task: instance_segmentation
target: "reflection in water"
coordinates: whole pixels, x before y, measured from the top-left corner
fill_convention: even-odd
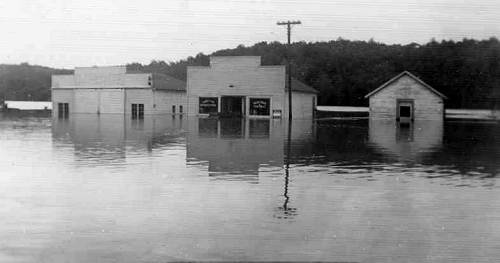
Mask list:
[[[311,147],[305,142],[313,141],[313,125],[311,120],[293,121],[293,129],[282,120],[257,119],[236,119],[224,118],[220,119],[206,118],[189,120],[189,132],[187,136],[187,153],[188,165],[199,166],[207,166],[208,174],[213,180],[236,181],[243,181],[251,183],[259,183],[259,172],[263,169],[268,172],[276,171],[278,175],[284,176],[283,194],[284,201],[276,210],[275,218],[284,219],[294,218],[297,214],[297,209],[291,206],[290,183],[290,175],[292,162],[300,156],[309,152],[302,149]]]
[[[437,127],[431,130],[420,130],[417,123],[410,127],[370,124],[368,119],[319,121],[315,124],[295,121],[289,134],[286,124],[279,120],[247,120],[228,124],[213,119],[177,119],[149,116],[134,122],[120,117],[71,115],[69,119],[60,121],[37,117],[0,119],[0,235],[5,241],[0,250],[0,262],[114,262],[213,261],[282,261],[417,262],[464,260],[462,262],[492,261],[500,258],[499,195],[500,124],[496,123],[470,122],[444,122],[444,128],[426,124],[424,128]]]
[[[462,175],[466,178],[478,178],[486,182],[482,185],[492,185],[492,183],[487,183],[488,179],[495,178],[500,176],[500,123],[484,122],[450,121],[445,124],[443,146],[421,162],[426,165],[433,165],[438,164],[442,166],[448,167],[447,173],[429,173],[428,177],[442,176],[453,180],[454,175]]]
[[[352,179],[379,180],[381,175],[397,175],[420,176],[431,179],[445,179],[439,183],[460,186],[494,186],[488,179],[498,177],[500,169],[500,125],[490,122],[469,122],[417,121],[404,127],[391,120],[352,120],[344,119],[342,120],[319,121],[316,130],[316,139],[310,143],[312,149],[303,146],[300,150],[294,152],[304,154],[294,157],[294,163],[308,166],[310,171],[317,173],[339,176],[343,175]]]
[[[407,162],[418,162],[430,154],[440,149],[442,145],[443,129],[443,120],[431,121],[416,121],[412,123],[401,124],[391,119],[386,120],[382,119],[369,119],[369,140],[370,144],[383,153],[397,160]]]
[[[182,142],[181,138],[183,123],[183,119],[168,118],[162,115],[154,116],[150,116],[144,119],[132,119],[116,114],[103,114],[99,115],[89,114],[75,114],[67,119],[52,118],[52,135],[54,142],[54,147],[65,147],[69,143],[73,145],[75,157],[85,165],[91,163],[97,165],[116,166],[123,165],[127,157],[131,157],[142,152],[151,153],[154,148],[170,145],[175,145]]]
[[[287,127],[283,120],[227,118],[218,119],[208,118],[195,118],[189,120],[187,140],[187,152],[188,164],[193,165],[208,163],[208,174],[215,179],[249,181],[257,184],[259,169],[281,169],[283,165]],[[294,121],[290,139],[290,159],[292,163],[295,156],[299,157],[309,152],[304,150],[312,147],[306,143],[312,140],[313,126],[311,121]]]
[[[211,177],[215,179],[246,181],[254,183],[258,183],[258,177],[259,169],[264,166],[271,167],[281,167],[283,163],[283,131],[280,122],[267,119],[259,119],[225,118],[221,119],[202,118],[198,119],[190,119],[189,124],[189,132],[187,136],[187,152],[188,164],[194,165],[206,162],[208,162],[208,172]]]
[[[290,198],[289,192],[290,172],[291,150],[292,122],[289,122],[288,125],[286,143],[285,168],[284,166],[285,173],[284,184],[284,194],[283,192],[284,200],[284,204],[277,209],[278,213],[275,217],[281,219],[291,219],[297,216],[297,209],[289,206]]]
[[[218,122],[220,127],[220,138],[226,139],[230,139],[245,138],[245,127],[246,122],[244,119],[238,118],[224,118],[226,119],[222,119],[222,121]]]

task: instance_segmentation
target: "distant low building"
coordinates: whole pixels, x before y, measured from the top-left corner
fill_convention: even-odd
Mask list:
[[[11,109],[24,110],[51,110],[52,108],[52,103],[49,101],[4,101],[4,104],[5,108]]]
[[[63,117],[71,113],[104,114],[125,114],[140,118],[146,114],[183,114],[186,103],[186,87],[185,82],[166,75],[153,73],[128,73],[125,66],[110,66],[108,67],[86,67],[76,68],[72,75],[52,75],[52,101],[54,114]]]
[[[443,119],[445,113],[443,100],[448,98],[409,72],[404,71],[365,96],[365,98],[369,98],[369,113],[371,118],[395,119],[402,122],[408,122],[416,120],[436,120]]]
[[[210,58],[210,66],[190,66],[187,70],[187,89],[188,115],[195,116],[215,114],[230,116],[241,116],[255,118],[288,117],[288,98],[285,66],[281,65],[269,66],[261,66],[261,56],[215,56]],[[317,91],[313,88],[293,78],[292,85],[292,95],[293,119],[312,118],[317,102]]]

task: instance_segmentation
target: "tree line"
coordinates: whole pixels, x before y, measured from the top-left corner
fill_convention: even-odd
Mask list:
[[[397,44],[389,45],[372,40],[368,41],[352,41],[339,38],[328,42],[297,42],[292,44],[289,51],[286,45],[278,42],[261,42],[251,46],[240,45],[236,48],[220,50],[210,54],[219,56],[232,55],[262,55],[262,64],[267,65],[285,64],[288,53],[292,63],[292,76],[319,90],[318,102],[321,105],[366,106],[368,102],[363,96],[404,70],[411,72],[448,97],[445,106],[455,108],[488,108],[500,100],[500,41],[495,38],[484,40],[464,39],[460,41],[439,41],[434,40],[422,45],[414,43],[403,45]],[[186,65],[209,65],[209,56],[201,53],[195,56],[176,62],[153,61],[148,65],[133,63],[128,65],[131,69],[165,73],[186,80]]]
[[[51,82],[51,74],[71,74],[73,70],[56,69],[48,67],[30,65],[27,63],[22,63],[18,65],[10,65],[4,64],[0,65],[0,102],[4,100],[22,100],[45,101],[50,101],[51,91],[50,92]]]
[[[500,100],[500,41],[494,37],[484,40],[464,39],[460,41],[445,40],[441,41],[432,40],[422,45],[415,43],[405,45],[395,44],[390,45],[373,41],[353,41],[342,39],[320,42],[295,42],[288,49],[286,45],[278,42],[262,42],[249,46],[240,45],[235,48],[220,50],[208,55],[201,53],[176,62],[167,62],[153,59],[149,64],[131,63],[126,66],[130,71],[154,72],[167,74],[180,79],[186,80],[186,67],[192,65],[209,65],[209,56],[242,55],[261,55],[263,65],[285,64],[288,54],[292,63],[292,76],[319,90],[318,104],[325,105],[365,106],[369,103],[363,96],[404,70],[408,70],[448,97],[446,106],[452,108],[489,108]],[[70,72],[72,71],[29,65],[25,63],[20,65],[0,65],[0,98],[50,100],[50,75]]]

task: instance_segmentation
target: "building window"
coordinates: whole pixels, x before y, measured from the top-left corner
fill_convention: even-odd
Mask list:
[[[176,106],[174,105],[172,105],[172,114],[175,114],[176,112]]]
[[[132,119],[143,119],[144,117],[144,104],[132,104],[131,111],[132,115]]]
[[[269,116],[270,114],[270,99],[268,98],[250,98],[249,102],[250,110],[250,115],[265,116]]]
[[[183,105],[179,105],[179,113],[182,114],[183,112]]]
[[[148,86],[151,86],[152,84],[152,77],[150,76],[148,76]]]
[[[199,112],[200,114],[209,113],[213,113],[218,111],[218,98],[216,97],[200,97],[199,100]]]
[[[67,118],[69,114],[69,103],[58,103],[58,117],[61,118]]]

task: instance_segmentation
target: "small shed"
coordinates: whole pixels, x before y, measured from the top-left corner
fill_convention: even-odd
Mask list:
[[[395,119],[401,122],[411,122],[416,119],[421,120],[438,120],[444,118],[444,101],[447,97],[430,86],[414,75],[407,71],[404,71],[382,85],[365,96],[365,98],[369,98],[369,103],[370,117],[374,118]]]

